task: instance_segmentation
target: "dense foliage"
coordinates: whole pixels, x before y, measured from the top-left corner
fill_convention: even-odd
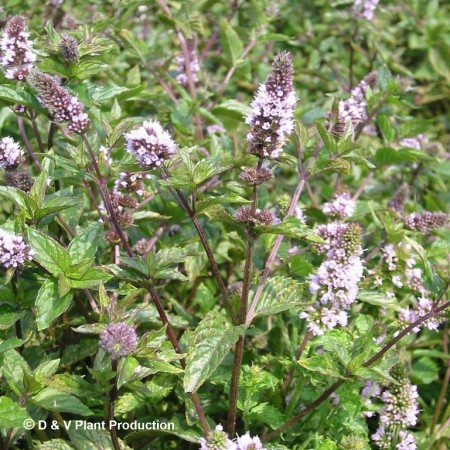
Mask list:
[[[449,152],[450,15],[445,2],[418,0],[386,1],[266,0],[232,1],[4,0],[0,13],[0,449],[138,449],[269,450],[446,449],[450,434],[448,309],[450,305]]]

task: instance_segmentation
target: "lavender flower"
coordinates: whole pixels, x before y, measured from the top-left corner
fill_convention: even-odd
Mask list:
[[[342,136],[349,125],[354,129],[359,125],[363,123],[367,120],[366,103],[366,93],[368,89],[376,84],[377,78],[376,73],[372,72],[365,77],[351,92],[351,96],[347,99],[339,102],[337,118],[334,124],[331,123],[331,114],[327,115],[328,124],[327,126],[336,134]]]
[[[413,137],[406,138],[402,139],[399,143],[401,147],[413,148],[419,150],[423,149],[422,148],[422,144],[424,144],[428,142],[428,140],[426,136],[422,134],[420,134]]]
[[[22,80],[27,77],[36,58],[33,52],[32,43],[29,39],[29,33],[25,31],[26,19],[21,16],[15,16],[8,20],[2,39],[0,41],[0,46],[1,54],[0,63],[5,69],[5,78],[10,79]]]
[[[167,160],[171,159],[177,150],[177,146],[167,131],[163,129],[160,123],[154,119],[143,123],[144,125],[125,134],[126,142],[126,150],[135,156],[139,164],[145,169],[154,169],[159,167]]]
[[[384,407],[380,410],[380,421],[385,427],[390,426],[396,426],[407,427],[415,425],[417,420],[417,416],[419,412],[417,399],[418,397],[417,386],[411,384],[409,380],[405,378],[400,380],[400,384],[391,386],[390,390],[385,390],[381,397],[384,403]]]
[[[265,450],[262,445],[260,438],[257,436],[251,437],[248,431],[245,435],[238,436],[234,445],[229,448],[232,450]]]
[[[409,215],[405,218],[405,225],[410,229],[426,233],[434,229],[439,228],[443,226],[447,223],[449,218],[448,214],[441,212],[433,212],[425,211],[421,213],[413,213]]]
[[[353,16],[357,19],[364,19],[369,21],[373,21],[375,11],[378,4],[380,0],[355,0],[352,8],[352,12]]]
[[[206,438],[200,438],[200,450],[265,450],[258,436],[252,437],[249,432],[241,436],[237,436],[235,441],[229,440],[227,433],[224,432],[222,425],[217,425],[215,430],[211,431]]]
[[[100,336],[100,345],[101,349],[110,354],[112,359],[117,359],[134,352],[137,346],[137,336],[134,328],[123,323],[111,323],[103,330]]]
[[[199,61],[197,55],[196,43],[196,39],[191,39],[186,42],[188,48],[189,56],[189,66],[192,77],[194,83],[198,83],[198,75],[197,75],[200,70],[200,66]],[[176,79],[179,84],[183,86],[188,86],[188,79],[186,61],[184,54],[180,53],[180,54],[176,56],[175,60],[178,65]]]
[[[246,119],[246,123],[252,127],[246,137],[249,144],[249,152],[261,158],[276,158],[281,155],[283,146],[288,136],[292,133],[294,125],[293,115],[296,102],[296,98],[293,86],[293,68],[291,56],[286,51],[277,55],[272,66],[274,70],[267,78],[265,83],[260,86],[252,104],[252,112]]]
[[[395,271],[397,267],[398,259],[397,254],[395,248],[393,244],[388,244],[384,246],[384,247],[381,251],[382,257],[383,259],[386,263],[390,271]]]
[[[0,140],[0,168],[7,169],[16,167],[21,161],[24,153],[23,150],[18,143],[14,141],[12,137],[5,137]]]
[[[86,131],[90,124],[88,116],[84,111],[84,106],[80,103],[76,97],[70,95],[66,88],[62,86],[57,78],[45,73],[36,70],[31,73],[28,80],[31,85],[36,91],[42,104],[50,111],[55,122],[68,122],[68,131],[79,134],[83,134]]]
[[[372,436],[373,440],[379,448],[389,450],[393,448],[400,450],[415,450],[417,447],[415,441],[414,436],[404,429],[415,425],[417,421],[417,416],[419,412],[418,405],[418,396],[417,387],[411,383],[405,375],[403,367],[398,366],[393,369],[392,377],[398,382],[392,384],[382,393],[381,398],[384,404],[380,411],[380,425],[377,431]]]
[[[324,204],[322,209],[323,213],[329,216],[336,216],[341,218],[350,217],[354,212],[356,207],[356,203],[346,191],[342,193],[335,193],[333,202],[328,202]]]
[[[14,268],[15,269],[20,269],[24,265],[26,261],[31,261],[34,253],[28,245],[23,240],[23,236],[12,234],[0,229],[0,266],[4,269]]]
[[[300,317],[306,319],[308,323],[308,329],[315,335],[320,335],[329,329],[333,329],[338,325],[345,326],[348,320],[346,311],[356,300],[359,291],[358,284],[363,275],[363,263],[360,257],[362,253],[361,242],[361,228],[356,224],[333,224],[319,226],[316,231],[326,242],[317,246],[318,251],[326,254],[327,258],[320,266],[317,273],[311,277],[309,291],[317,296],[316,302],[301,313]]]

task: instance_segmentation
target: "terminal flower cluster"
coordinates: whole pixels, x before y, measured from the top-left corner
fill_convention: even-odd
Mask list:
[[[252,111],[245,121],[251,127],[247,137],[249,153],[253,154],[261,158],[273,159],[280,156],[288,136],[292,133],[294,125],[294,111],[296,100],[293,84],[293,67],[291,55],[287,52],[281,52],[276,57],[273,64],[273,71],[267,78],[265,83],[261,84],[251,105]]]
[[[76,97],[71,95],[65,87],[61,86],[60,81],[55,77],[40,71],[35,70],[30,75],[28,81],[36,91],[42,104],[51,112],[53,121],[60,123],[65,122],[68,124],[68,130],[73,133],[82,134],[86,131],[90,124],[88,116],[84,111],[84,106]]]

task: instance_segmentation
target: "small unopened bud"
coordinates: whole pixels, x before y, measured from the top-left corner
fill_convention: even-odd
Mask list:
[[[28,193],[33,185],[33,180],[29,172],[22,170],[13,171],[9,170],[6,170],[4,175],[5,183],[6,185],[14,187],[22,190]]]
[[[247,184],[253,186],[260,185],[270,180],[274,176],[271,170],[266,168],[261,168],[245,167],[240,175],[241,180],[242,180]]]
[[[236,221],[244,223],[253,223],[256,225],[263,225],[267,226],[272,225],[276,222],[276,218],[272,212],[268,210],[262,210],[258,209],[254,212],[252,212],[252,207],[243,207],[239,208],[236,212]]]
[[[79,57],[78,44],[77,40],[74,37],[67,35],[62,36],[59,46],[61,53],[63,57],[66,62],[71,62],[78,61]]]

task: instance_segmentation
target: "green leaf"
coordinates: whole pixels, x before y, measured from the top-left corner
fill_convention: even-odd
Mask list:
[[[100,72],[105,72],[110,67],[109,64],[104,63],[99,61],[81,61],[76,67],[75,65],[75,70],[72,71],[72,75],[78,79],[81,80],[87,79],[96,74]]]
[[[185,392],[196,392],[201,385],[210,377],[228,353],[230,349],[238,339],[240,334],[243,330],[243,326],[234,327],[225,317],[215,311],[210,311],[199,324],[194,333],[194,343],[187,356],[184,383],[184,388]]]
[[[30,191],[29,195],[36,203],[38,207],[42,207],[41,206],[44,200],[47,186],[47,174],[45,170],[43,170],[35,181]]]
[[[31,95],[23,89],[15,87],[9,87],[8,85],[0,86],[0,99],[13,104],[19,104],[30,107],[34,108],[39,109],[39,104],[32,95]]]
[[[421,150],[409,148],[404,148],[397,150],[388,147],[384,147],[378,149],[375,155],[375,162],[377,166],[389,165],[393,165],[403,163],[412,163],[425,160],[429,160],[431,157]]]
[[[321,238],[310,230],[302,221],[295,217],[291,216],[283,220],[280,224],[269,226],[256,226],[255,230],[261,233],[268,233],[286,236],[292,238],[300,239],[304,239],[310,241],[319,243],[324,241]]]
[[[311,303],[312,302],[302,298],[303,288],[303,284],[291,278],[282,276],[275,276],[268,279],[257,305],[255,316],[261,316],[275,314],[279,313],[279,312]],[[254,292],[250,299],[250,303],[254,294]]]
[[[115,84],[108,86],[104,86],[96,85],[89,89],[90,96],[94,101],[101,102],[112,99],[118,95],[128,91],[129,89],[123,86],[119,86]]]
[[[246,204],[251,203],[251,201],[235,193],[231,192],[228,192],[223,194],[215,196],[210,195],[204,199],[197,201],[196,206],[196,210],[197,214],[201,213],[206,214],[207,209],[213,206],[223,204]]]
[[[285,421],[282,413],[274,406],[270,404],[266,403],[260,403],[253,408],[248,415],[251,419],[259,421],[269,426],[273,429],[276,429],[282,425]]]
[[[64,440],[62,439],[51,439],[51,440],[41,443],[36,448],[39,450],[75,450],[75,447],[74,447]]]
[[[70,258],[68,252],[56,241],[52,238],[34,229],[28,228],[27,231],[29,242],[35,254],[34,259],[47,270],[56,277],[57,277],[60,272],[65,272],[70,265]]]
[[[7,198],[15,203],[20,207],[29,211],[30,216],[32,212],[30,206],[29,200],[27,194],[19,189],[13,187],[5,186],[0,186],[0,196]]]
[[[220,31],[222,48],[225,54],[226,60],[229,61],[234,65],[239,61],[244,49],[244,45],[235,31],[231,26],[228,20],[223,17],[220,21]]]
[[[338,378],[344,378],[340,373],[339,368],[331,357],[327,352],[319,356],[314,356],[310,358],[303,358],[298,361],[300,365],[310,371],[314,372],[318,372],[322,374]]]
[[[0,397],[0,427],[10,428],[19,427],[23,427],[23,423],[29,416],[26,410],[20,406],[8,397]]]
[[[52,197],[47,197],[43,203],[41,208],[36,212],[36,218],[40,220],[41,219],[49,215],[81,204],[81,198],[77,197],[68,197],[50,196]]]
[[[397,134],[396,130],[390,121],[389,116],[382,114],[378,114],[376,120],[378,126],[383,136],[384,140],[386,144],[390,144],[392,142],[396,139],[396,134]]]
[[[10,328],[16,321],[21,319],[25,315],[25,311],[17,311],[11,306],[7,304],[0,304],[0,330],[4,330]]]
[[[326,147],[331,153],[335,153],[337,148],[337,144],[335,139],[325,128],[322,123],[318,122],[317,122],[316,126],[319,133]]]
[[[37,405],[47,410],[61,412],[65,412],[83,416],[88,416],[93,415],[93,412],[77,398],[75,396],[50,388],[45,388],[31,399]]]
[[[87,258],[94,257],[96,253],[98,245],[103,236],[103,227],[100,223],[95,223],[90,225],[75,236],[75,237],[68,246],[68,250],[72,263],[75,264]]]
[[[0,353],[3,353],[11,349],[13,349],[19,347],[25,342],[21,340],[16,337],[14,337],[0,342]]]
[[[60,297],[64,297],[70,290],[71,288],[69,280],[65,276],[62,272],[58,274],[58,293]]]
[[[229,116],[237,120],[242,120],[242,118],[248,116],[251,112],[251,108],[247,105],[233,99],[223,101],[217,106],[212,111],[214,115],[222,115]]]
[[[48,328],[54,320],[67,310],[73,297],[73,292],[66,292],[62,297],[59,292],[59,282],[50,278],[45,280],[38,293],[36,300],[37,317],[36,320],[38,330],[42,330]],[[65,292],[62,287],[62,292]]]
[[[70,279],[70,284],[72,288],[78,289],[82,289],[89,288],[87,289],[97,288],[101,283],[105,283],[111,279],[111,275],[102,270],[95,268],[90,268],[80,277]]]
[[[412,369],[411,378],[413,383],[423,385],[431,383],[439,378],[439,365],[432,359],[428,357],[423,357],[418,360],[413,362]]]
[[[218,174],[230,169],[233,165],[225,166],[227,167],[220,166],[220,156],[215,156],[202,159],[201,161],[197,163],[193,171],[193,181],[197,187],[198,186],[208,179]]]

